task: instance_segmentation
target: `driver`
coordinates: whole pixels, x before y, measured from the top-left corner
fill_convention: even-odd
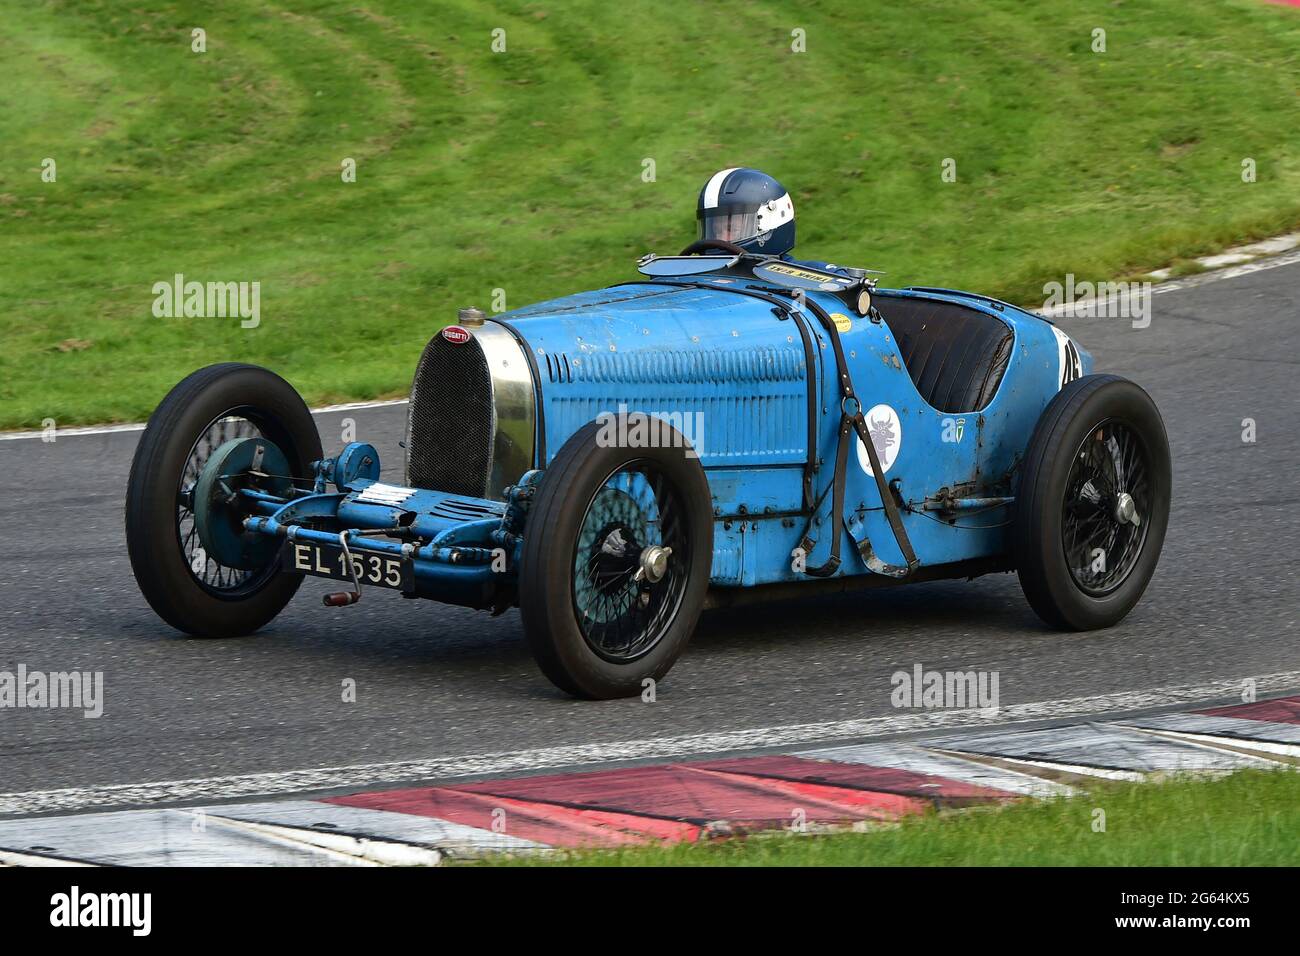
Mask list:
[[[787,261],[796,262],[789,254],[794,247],[796,230],[793,203],[788,193],[775,178],[757,169],[736,167],[722,170],[711,176],[700,193],[697,207],[698,239],[721,240],[735,244],[754,254],[775,256]],[[836,267],[818,262],[803,262],[808,266],[836,271]]]

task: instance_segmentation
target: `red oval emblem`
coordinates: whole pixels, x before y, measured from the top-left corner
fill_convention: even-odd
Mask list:
[[[471,339],[471,335],[465,328],[458,326],[448,326],[443,329],[441,334],[444,339],[453,344],[460,345],[467,343]]]

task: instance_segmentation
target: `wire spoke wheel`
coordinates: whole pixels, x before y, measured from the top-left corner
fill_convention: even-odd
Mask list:
[[[1148,523],[1142,518],[1151,514],[1151,490],[1149,456],[1139,435],[1129,425],[1113,420],[1104,422],[1089,433],[1075,453],[1062,506],[1062,540],[1068,566],[1078,586],[1092,596],[1104,596],[1120,586],[1136,564],[1147,535]]]
[[[134,576],[146,600],[162,619],[183,632],[204,637],[228,637],[253,633],[275,617],[297,590],[302,576],[282,572],[275,557],[279,543],[245,533],[239,489],[253,488],[279,495],[311,474],[311,463],[322,458],[319,435],[309,410],[289,383],[265,369],[238,363],[223,363],[198,370],[176,384],[150,418],[133,457],[124,511],[127,548]]]
[[[1149,395],[1135,384],[1118,376],[1093,374],[1068,382],[1044,408],[1027,449],[1017,491],[1011,537],[1016,569],[1027,600],[1043,622],[1063,630],[1089,630],[1113,626],[1123,619],[1141,598],[1156,568],[1168,523],[1172,483],[1168,439],[1159,412]]]
[[[185,461],[177,488],[176,505],[176,525],[178,546],[194,580],[204,589],[215,596],[235,597],[257,588],[268,575],[274,572],[273,566],[250,571],[224,565],[206,552],[199,538],[193,507],[193,493],[200,474],[214,452],[228,441],[238,438],[266,438],[258,426],[240,414],[243,409],[229,409],[207,426],[196,440]]]
[[[585,699],[611,699],[642,694],[668,672],[690,639],[704,606],[713,555],[712,493],[702,466],[679,432],[670,429],[667,442],[634,447],[607,440],[606,424],[595,420],[573,433],[548,465],[527,516],[519,581],[519,604],[525,636],[542,671],[560,690]]]
[[[591,649],[613,663],[632,661],[648,652],[663,638],[682,601],[690,571],[690,543],[680,518],[684,509],[680,497],[661,471],[645,460],[623,466],[607,478],[588,504],[574,549],[573,574],[573,603],[579,627]],[[645,562],[655,549],[667,554],[666,568],[660,576],[646,569]]]

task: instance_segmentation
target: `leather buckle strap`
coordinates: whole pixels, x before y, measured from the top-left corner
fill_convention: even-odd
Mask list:
[[[860,411],[852,423],[866,448],[875,480],[890,527],[906,562],[906,574],[912,573],[919,563],[902,522],[900,511],[887,481],[873,442],[870,437],[865,418]]]
[[[832,343],[840,389],[842,417],[839,430],[832,500],[832,520],[834,529],[830,557],[824,565],[805,569],[806,574],[820,577],[833,575],[840,565],[840,543],[849,433],[854,430],[865,446],[883,507],[892,532],[906,563],[904,576],[911,575],[919,563],[901,518],[901,513],[888,483],[867,427],[860,400],[855,395],[837,327],[823,308],[807,297],[790,295],[799,305],[810,310],[821,323]],[[876,559],[880,566],[893,572],[897,569]]]

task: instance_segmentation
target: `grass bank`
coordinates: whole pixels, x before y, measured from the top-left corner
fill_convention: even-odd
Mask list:
[[[823,0],[792,12],[780,2],[632,4],[401,0],[173,2],[4,1],[0,115],[0,428],[142,419],[188,370],[219,360],[251,360],[284,373],[313,403],[404,394],[422,343],[463,304],[515,306],[628,278],[636,255],[677,250],[693,237],[695,194],[713,170],[754,164],[777,175],[797,199],[802,255],[888,270],[887,284],[948,284],[1031,302],[1050,278],[1112,279],[1300,224],[1300,11],[1254,0],[1040,0],[917,0],[906,5]],[[153,285],[181,273],[189,280],[260,282],[260,325],[243,329],[237,318],[155,318]],[[1242,160],[1254,160],[1258,181],[1242,182]],[[342,181],[343,161],[355,160],[356,182]],[[194,52],[193,29],[204,29],[205,52]],[[1105,30],[1105,52],[1094,52],[1094,30]],[[943,181],[944,160],[955,161],[955,182]]]

